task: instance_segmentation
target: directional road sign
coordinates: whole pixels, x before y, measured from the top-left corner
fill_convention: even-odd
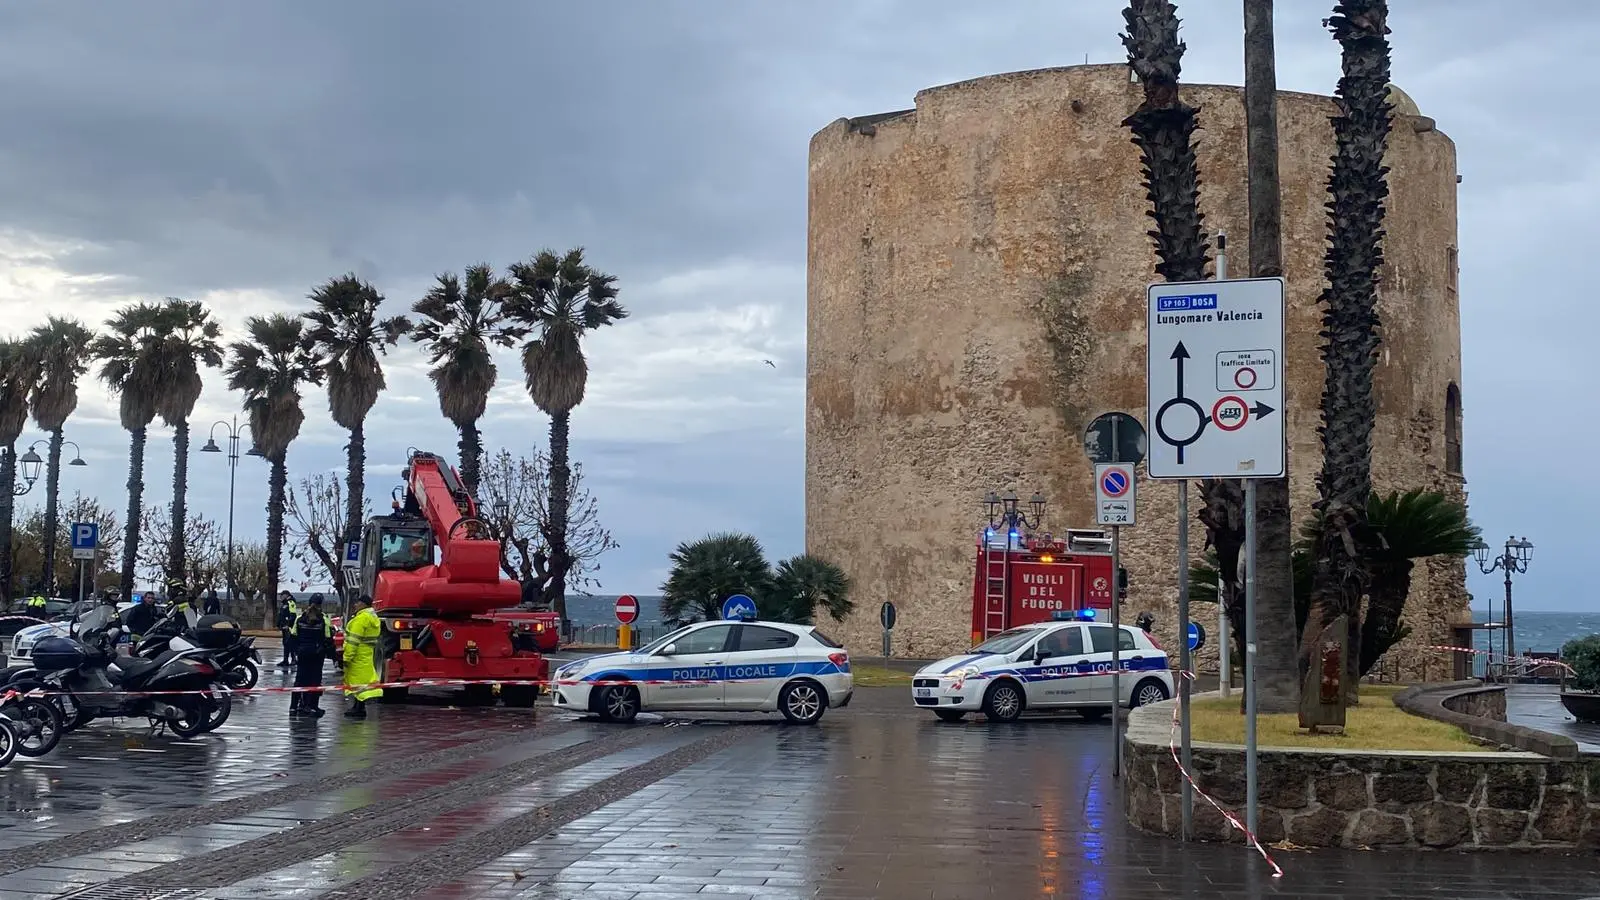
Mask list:
[[[1198,622],[1190,621],[1188,625],[1187,634],[1187,641],[1188,649],[1192,652],[1196,650],[1203,645],[1205,637],[1205,630]]]
[[[1085,451],[1092,463],[1117,463],[1136,464],[1145,458],[1147,451],[1147,438],[1145,430],[1137,418],[1124,412],[1108,412],[1097,417],[1085,431]]]
[[[894,628],[897,620],[897,610],[895,606],[892,602],[886,601],[880,606],[880,620],[882,627],[886,630],[890,630]]]
[[[757,611],[755,603],[748,595],[736,594],[726,598],[721,608],[722,618],[726,620],[737,620],[756,617]]]
[[[1284,283],[1282,278],[1253,279],[1151,284],[1147,292],[1147,411],[1152,435],[1146,473],[1154,479],[1237,478],[1279,478],[1285,473],[1284,358]]]
[[[1132,465],[1119,463],[1095,465],[1097,525],[1135,525],[1135,479]]]
[[[83,523],[73,523],[71,527],[71,543],[72,555],[74,559],[94,559],[98,546],[98,523],[90,522]]]
[[[350,541],[345,543],[343,562],[344,568],[360,568],[360,559],[361,541]]]
[[[631,595],[621,595],[615,602],[615,614],[619,623],[626,625],[634,622],[638,618],[639,608],[637,599]]]

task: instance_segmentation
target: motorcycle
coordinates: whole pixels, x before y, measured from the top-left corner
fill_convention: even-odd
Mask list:
[[[25,669],[21,680],[11,679],[0,687],[0,719],[4,719],[12,729],[16,754],[32,758],[45,756],[57,746],[64,731],[64,720],[58,708],[42,695],[43,685],[27,676],[32,670]]]
[[[262,661],[259,651],[254,649],[254,638],[242,635],[237,623],[225,616],[215,615],[204,616],[191,623],[175,609],[154,626],[146,636],[132,648],[132,655],[153,660],[168,650],[175,638],[184,637],[192,647],[196,645],[209,649],[214,663],[224,674],[223,682],[232,690],[248,690],[258,683]]]
[[[180,738],[192,738],[216,726],[231,707],[231,697],[219,684],[223,676],[204,648],[170,649],[154,659],[117,656],[114,649],[121,630],[110,607],[100,607],[79,619],[79,639],[52,637],[43,639],[35,646],[34,663],[47,686],[68,695],[77,707],[71,729],[98,717],[145,717],[155,726],[165,726]]]
[[[10,720],[0,716],[0,769],[10,763],[17,753],[17,735]]]

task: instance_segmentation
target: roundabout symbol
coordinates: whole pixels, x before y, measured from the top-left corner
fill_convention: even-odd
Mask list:
[[[1254,369],[1250,367],[1241,367],[1235,372],[1233,380],[1236,386],[1243,390],[1251,390],[1256,384],[1259,377]]]
[[[1179,465],[1184,464],[1185,448],[1198,440],[1211,420],[1197,402],[1184,396],[1184,361],[1191,356],[1180,340],[1170,356],[1176,367],[1176,387],[1175,396],[1163,403],[1155,414],[1154,424],[1157,435],[1164,442],[1176,448],[1176,458]],[[1166,421],[1170,412],[1179,407],[1191,410],[1194,421],[1192,433],[1186,436],[1174,435],[1167,430]]]

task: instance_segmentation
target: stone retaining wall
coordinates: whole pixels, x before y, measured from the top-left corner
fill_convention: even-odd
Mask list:
[[[1558,761],[1529,752],[1411,753],[1372,751],[1316,751],[1262,748],[1258,751],[1259,838],[1264,844],[1286,839],[1303,847],[1402,847],[1448,849],[1540,848],[1600,850],[1600,760]],[[1143,830],[1178,837],[1181,830],[1181,776],[1169,750],[1173,701],[1131,711],[1126,739],[1125,809],[1130,822]],[[1194,775],[1201,789],[1244,820],[1246,789],[1242,747],[1198,742],[1193,745]],[[1244,837],[1198,794],[1194,801],[1194,835],[1201,841],[1241,841]]]

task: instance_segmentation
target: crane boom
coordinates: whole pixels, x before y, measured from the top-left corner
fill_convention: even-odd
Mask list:
[[[436,454],[416,451],[409,460],[407,478],[411,502],[415,503],[418,514],[428,522],[440,549],[441,557],[437,574],[452,584],[499,584],[500,543],[486,534],[486,526],[478,519],[475,501],[448,464]]]

